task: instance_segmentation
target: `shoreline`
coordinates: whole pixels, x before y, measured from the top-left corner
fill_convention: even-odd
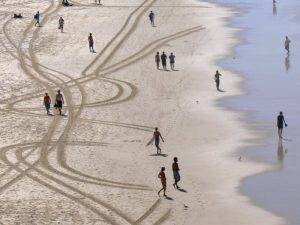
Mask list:
[[[17,113],[7,114],[4,126],[8,131],[1,136],[9,150],[3,149],[2,158],[16,165],[29,148],[33,148],[27,163],[15,171],[4,163],[1,173],[8,171],[7,181],[18,185],[4,189],[0,197],[3,223],[27,223],[41,221],[50,224],[54,222],[75,225],[98,223],[126,224],[215,225],[250,225],[263,223],[275,225],[284,223],[283,219],[253,204],[249,198],[240,193],[239,188],[242,178],[271,169],[270,165],[249,161],[238,162],[241,149],[249,147],[248,139],[256,137],[244,121],[245,114],[219,105],[224,99],[243,94],[243,77],[226,69],[219,69],[222,75],[221,88],[226,89],[224,93],[216,91],[213,75],[221,60],[234,54],[234,47],[240,43],[237,37],[238,28],[231,27],[228,21],[236,12],[227,7],[196,0],[154,0],[150,1],[130,0],[131,5],[141,6],[134,10],[130,7],[74,7],[59,7],[54,0],[42,29],[30,27],[31,17],[27,17],[35,8],[48,7],[46,3],[29,4],[24,13],[24,23],[10,22],[4,44],[8,59],[23,67],[12,68],[9,63],[0,62],[0,68],[6,71],[5,77],[0,77],[13,87],[16,83],[15,74],[20,85],[29,84],[17,94],[17,99],[7,91],[9,107],[4,100],[3,107]],[[53,94],[59,86],[65,95],[67,116],[62,118],[58,116],[46,117],[39,98],[45,89],[45,83]],[[153,58],[156,51],[174,52],[176,56],[176,71],[164,71],[156,69]],[[167,141],[162,145],[164,156],[156,155],[154,147],[144,147],[157,125]],[[158,198],[156,189],[161,187],[156,174],[162,166],[166,166],[169,199]],[[171,164],[174,156],[179,158],[182,180],[179,185],[186,191],[173,190]],[[16,180],[15,176],[37,159],[38,164],[30,176]],[[147,14],[152,7],[156,10],[158,27],[149,26]],[[96,54],[89,52],[86,39],[89,32],[94,32]],[[62,14],[66,22],[64,35],[57,31],[57,20]],[[120,0],[111,0],[110,6],[127,4]],[[17,49],[8,41],[8,37],[15,37]],[[41,140],[48,140],[40,149],[37,143]],[[15,34],[25,29],[22,40]],[[15,207],[13,216],[4,209]],[[27,146],[12,146],[20,140]],[[171,7],[175,4],[179,6],[188,3],[189,7]],[[14,54],[22,58],[25,63],[21,63]],[[28,121],[28,115],[36,119]],[[34,217],[28,219],[31,212]]]

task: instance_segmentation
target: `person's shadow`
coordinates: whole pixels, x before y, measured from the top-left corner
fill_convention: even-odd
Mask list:
[[[157,154],[152,154],[148,156],[156,156],[167,157],[169,155],[165,154],[159,154],[155,153]]]
[[[182,192],[187,193],[187,190],[186,190],[182,188],[180,188],[176,189]]]
[[[221,89],[217,89],[217,91],[225,93],[223,92],[227,92]]]
[[[277,8],[276,3],[273,3],[273,15],[275,16],[277,13]]]

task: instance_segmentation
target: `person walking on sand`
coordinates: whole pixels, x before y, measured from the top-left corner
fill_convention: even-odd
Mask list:
[[[46,109],[47,113],[48,116],[50,113],[51,98],[50,97],[47,92],[46,94],[45,92],[44,101],[44,105]]]
[[[284,45],[288,55],[290,51],[290,42],[291,42],[289,38],[288,37],[287,35],[286,37],[285,44]]]
[[[95,0],[95,3],[101,5],[101,0]]]
[[[59,114],[62,115],[62,108],[64,103],[64,99],[62,94],[61,93],[59,89],[57,92],[57,93],[55,101],[55,109],[56,107],[59,111]]]
[[[167,70],[166,65],[167,60],[167,56],[164,51],[161,56],[162,65],[164,70]]]
[[[164,193],[164,196],[168,196],[166,194],[166,177],[164,171],[165,171],[165,167],[162,167],[160,173],[158,174],[158,178],[159,178],[161,179],[162,187],[158,192],[159,197],[160,195],[160,193],[163,189]]]
[[[164,143],[164,140],[161,134],[158,130],[158,128],[155,128],[154,134],[153,135],[155,143],[155,145],[157,149],[157,154],[161,154],[161,149],[159,145],[160,141],[160,137]]]
[[[60,29],[63,34],[63,32],[64,20],[61,16],[59,20],[59,25],[58,29]]]
[[[155,16],[152,10],[149,15],[149,18],[152,26],[154,26],[154,20]]]
[[[286,128],[288,126],[286,122],[285,121],[283,114],[283,112],[279,112],[279,115],[277,117],[277,122],[278,132],[279,138],[282,138],[283,126],[284,124]]]
[[[160,56],[158,51],[155,56],[155,60],[157,67],[158,70],[159,68],[160,60]]]
[[[180,187],[179,188],[178,183],[180,180],[180,176],[179,171],[178,158],[176,157],[174,157],[173,161],[174,159],[174,161],[172,165],[173,174],[174,178],[175,181],[173,185],[175,189],[176,188],[179,189]]]
[[[34,19],[36,20],[35,27],[37,24],[39,28],[40,26],[40,21],[39,23],[40,19],[40,15],[39,11],[34,15]]]
[[[169,57],[171,70],[174,70],[175,56],[172,52],[171,55]]]
[[[217,69],[215,76],[216,87],[219,92],[220,88],[219,90],[220,81],[220,76],[222,76]]]
[[[94,41],[92,35],[92,34],[91,32],[88,38],[90,52],[94,52],[94,47],[93,49]]]

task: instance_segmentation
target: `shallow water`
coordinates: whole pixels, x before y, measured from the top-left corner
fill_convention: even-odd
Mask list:
[[[300,0],[278,0],[274,6],[271,0],[214,0],[213,2],[233,7],[242,12],[230,21],[236,27],[240,27],[245,29],[241,34],[241,38],[244,42],[236,48],[232,58],[222,61],[223,67],[230,70],[237,71],[245,77],[244,88],[248,94],[226,100],[226,105],[242,111],[251,112],[249,120],[259,132],[264,133],[266,137],[263,141],[264,146],[250,149],[246,151],[245,155],[259,161],[271,163],[278,166],[278,170],[246,178],[242,183],[241,189],[243,193],[251,197],[256,204],[286,218],[290,225],[300,225],[300,219],[300,162],[300,141],[299,137],[300,133],[300,96],[300,42]],[[276,119],[279,111],[283,111],[289,127],[285,128],[283,136],[288,139],[280,143],[277,136]],[[291,39],[291,52],[288,57],[284,48],[285,35]]]

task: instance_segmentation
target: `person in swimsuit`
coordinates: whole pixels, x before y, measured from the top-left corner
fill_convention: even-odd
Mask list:
[[[153,135],[155,143],[155,145],[157,149],[157,154],[160,154],[161,152],[161,148],[159,147],[160,139],[161,138],[164,143],[164,140],[161,134],[158,130],[158,128],[155,128],[155,131]]]
[[[56,96],[55,103],[55,107],[59,110],[59,114],[62,115],[62,108],[64,103],[64,99],[62,93],[61,95],[60,90],[56,91],[58,92]]]
[[[178,158],[176,157],[174,157],[174,161],[172,165],[173,174],[175,182],[173,185],[175,189],[175,186],[178,190],[180,187],[178,185],[179,180],[180,181],[179,166],[177,162],[178,162]]]
[[[159,197],[160,195],[160,193],[163,189],[164,193],[164,196],[166,196],[166,177],[164,171],[165,171],[165,167],[162,167],[160,173],[158,174],[158,178],[159,178],[161,179],[162,187],[158,192]]]
[[[220,88],[219,90],[220,81],[220,76],[222,76],[217,69],[215,76],[216,87],[219,92]]]
[[[279,138],[282,138],[283,125],[285,125],[286,128],[287,126],[287,124],[286,123],[282,112],[281,111],[277,117],[277,122],[278,132]]]
[[[157,67],[158,70],[159,68],[160,60],[160,56],[158,51],[155,56],[155,60]]]
[[[46,109],[47,113],[48,116],[50,113],[51,98],[50,97],[47,92],[46,94],[45,92],[44,101],[44,105]]]

